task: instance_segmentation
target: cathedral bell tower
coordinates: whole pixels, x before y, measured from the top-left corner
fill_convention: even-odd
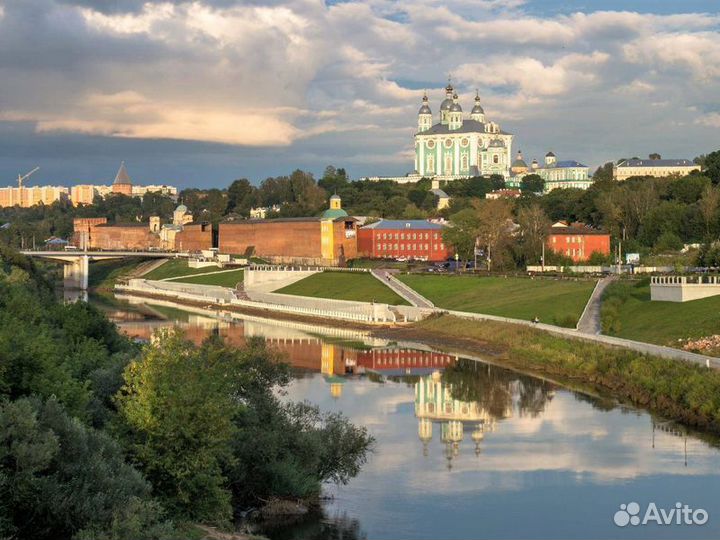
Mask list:
[[[421,106],[418,113],[418,132],[426,131],[431,128],[432,122],[432,114],[431,110],[429,106],[427,94],[424,94]]]

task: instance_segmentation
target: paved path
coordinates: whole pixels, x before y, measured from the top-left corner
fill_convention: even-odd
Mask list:
[[[435,308],[434,304],[414,290],[393,276],[393,271],[385,269],[372,269],[371,274],[386,285],[412,305],[416,307],[427,308]]]
[[[617,279],[617,276],[607,276],[598,281],[588,301],[581,317],[577,325],[578,332],[589,334],[601,334],[602,329],[601,322],[601,306],[602,296],[608,285]]]

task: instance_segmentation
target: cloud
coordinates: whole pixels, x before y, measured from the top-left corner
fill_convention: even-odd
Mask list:
[[[711,113],[702,116],[696,119],[694,123],[701,125],[716,128],[720,128],[720,113],[714,112],[716,113]]]
[[[411,138],[423,89],[427,88],[436,115],[447,75],[452,74],[464,108],[470,109],[475,88],[479,88],[487,116],[516,135],[516,142],[529,157],[542,155],[551,146],[567,158],[597,164],[620,155],[653,151],[685,157],[707,152],[708,130],[716,126],[713,115],[701,116],[691,109],[706,110],[720,91],[720,17],[716,14],[657,14],[610,10],[562,15],[531,10],[524,1],[351,0],[328,5],[320,0],[281,0],[252,2],[236,0],[148,1],[83,0],[0,0],[0,120],[32,124],[38,136],[84,134],[98,137],[181,140],[286,149],[268,168],[284,163],[289,170],[299,155],[322,170],[321,160],[341,159],[353,165],[354,174],[398,174],[410,169]],[[670,136],[670,127],[685,121],[683,137]],[[653,114],[653,103],[671,103],[664,115]]]

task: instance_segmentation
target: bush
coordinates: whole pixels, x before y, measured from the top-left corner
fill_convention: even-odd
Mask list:
[[[147,531],[157,526],[167,531],[173,530],[171,524],[162,524],[160,507],[150,504],[150,487],[139,472],[125,462],[120,446],[105,433],[85,426],[68,415],[60,403],[53,399],[43,402],[36,398],[23,398],[0,406],[0,533],[0,537],[14,537],[40,539],[69,538],[74,532],[83,529],[92,530],[105,539],[105,532],[117,526],[123,515],[131,515],[133,508],[145,507],[144,520]],[[155,538],[139,532],[134,538]]]

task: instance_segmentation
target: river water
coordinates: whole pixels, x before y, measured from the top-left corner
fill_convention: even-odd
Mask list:
[[[155,328],[178,324],[197,343],[210,332],[223,335],[229,343],[241,345],[249,336],[261,336],[286,355],[297,376],[288,388],[287,399],[311,401],[325,411],[341,412],[358,424],[365,425],[376,439],[376,448],[360,474],[346,486],[328,486],[323,515],[260,531],[273,540],[378,539],[573,538],[720,538],[720,453],[717,442],[601,396],[588,396],[540,379],[481,362],[375,339],[343,330],[232,315],[177,306],[167,302],[145,304],[134,299],[134,305],[100,304],[128,335],[147,340]],[[706,511],[709,517],[705,525],[643,523],[621,527],[613,521],[622,504],[639,503],[641,521],[652,502],[667,513],[678,503]]]

